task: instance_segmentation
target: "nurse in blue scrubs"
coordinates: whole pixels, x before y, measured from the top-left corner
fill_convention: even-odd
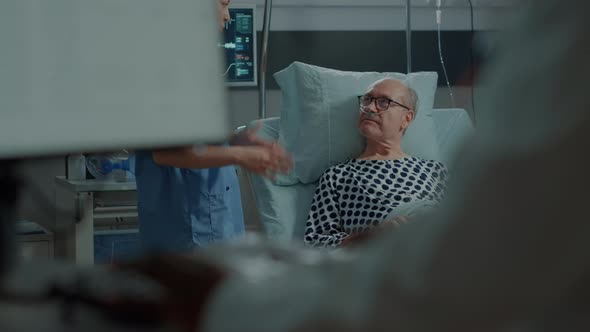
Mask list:
[[[140,236],[144,250],[150,252],[180,252],[239,237],[244,233],[244,226],[241,202],[236,171],[233,165],[237,165],[250,171],[265,175],[287,171],[291,166],[291,161],[283,149],[275,144],[256,138],[252,131],[246,131],[231,138],[229,144],[217,146],[192,146],[156,151],[136,151],[136,178],[137,186]],[[219,0],[219,19],[221,29],[229,19],[229,0]]]

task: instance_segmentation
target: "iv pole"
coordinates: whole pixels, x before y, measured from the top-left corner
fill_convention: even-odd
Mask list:
[[[261,58],[259,72],[259,118],[262,119],[266,118],[266,74],[267,70],[268,48],[268,42],[271,19],[272,9],[272,0],[265,0],[264,16],[262,36],[261,54]]]
[[[407,68],[407,72],[408,74],[412,72],[412,47],[411,24],[411,0],[407,0],[406,3],[406,48]]]

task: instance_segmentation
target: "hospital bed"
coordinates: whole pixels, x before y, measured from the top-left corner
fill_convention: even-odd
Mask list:
[[[276,117],[256,120],[249,125],[259,129],[256,134],[261,138],[281,143],[294,156],[294,171],[286,177],[280,176],[273,180],[245,171],[251,190],[263,235],[270,240],[280,243],[302,244],[306,220],[317,183],[322,172],[330,166],[357,156],[362,152],[362,140],[356,127],[358,116],[358,104],[355,97],[363,93],[370,84],[385,77],[402,80],[417,92],[418,101],[416,117],[402,139],[402,147],[406,153],[418,157],[441,161],[448,167],[452,178],[455,155],[467,137],[472,134],[474,127],[466,111],[462,109],[432,109],[438,85],[438,75],[433,72],[420,72],[411,74],[342,71],[295,62],[273,75],[281,90],[281,118]]]
[[[255,174],[246,172],[249,182],[251,186],[258,215],[263,231],[264,236],[273,241],[284,243],[291,242],[295,244],[302,244],[306,219],[317,183],[278,184],[273,181]],[[462,109],[434,109],[432,113],[436,142],[440,152],[441,161],[447,165],[452,173],[452,166],[454,162],[455,155],[466,137],[472,133],[473,125],[466,111]],[[259,137],[270,140],[278,140],[280,130],[280,118],[270,118],[255,121],[254,124],[260,123]]]

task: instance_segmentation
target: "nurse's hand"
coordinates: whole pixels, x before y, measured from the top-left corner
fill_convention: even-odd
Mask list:
[[[248,128],[244,130],[238,132],[231,137],[229,141],[230,145],[235,146],[270,146],[274,144],[274,142],[263,139],[257,136],[257,132],[259,131],[262,125],[258,121],[253,128]]]
[[[251,172],[270,177],[278,173],[286,173],[292,168],[293,164],[292,158],[289,155],[279,144],[271,144],[269,145],[261,145],[237,147],[236,155],[237,165]]]

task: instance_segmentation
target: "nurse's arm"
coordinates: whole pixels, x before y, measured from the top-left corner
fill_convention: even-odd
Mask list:
[[[189,146],[169,149],[157,150],[153,152],[152,156],[155,162],[160,165],[182,168],[192,168],[192,169],[221,167],[231,165],[236,165],[244,168],[250,171],[265,175],[269,173],[285,172],[289,170],[292,163],[290,158],[283,149],[277,146]]]

